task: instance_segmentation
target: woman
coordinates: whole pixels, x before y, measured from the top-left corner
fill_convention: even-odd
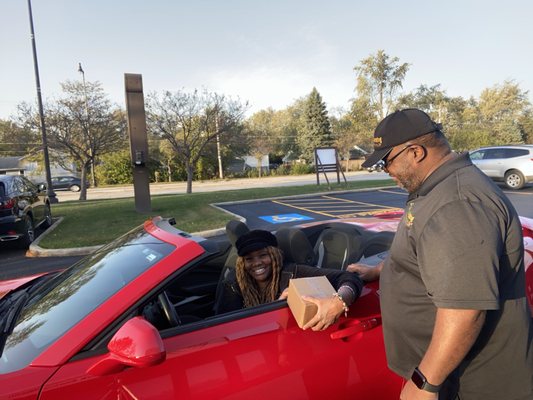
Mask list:
[[[305,300],[315,303],[318,307],[316,315],[302,328],[316,330],[324,330],[334,323],[343,312],[347,312],[349,307],[360,294],[363,284],[356,274],[347,272],[295,264],[284,265],[282,253],[278,247],[276,238],[272,233],[262,230],[253,230],[242,235],[236,242],[236,246],[238,255],[235,270],[230,272],[223,282],[221,297],[217,302],[219,309],[215,312],[222,313],[258,305],[286,298],[289,279],[318,276],[326,276],[337,292],[328,298],[320,298],[304,297]]]

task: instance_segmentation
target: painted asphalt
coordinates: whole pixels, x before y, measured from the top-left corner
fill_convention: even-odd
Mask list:
[[[316,195],[291,197],[236,203],[220,203],[216,206],[244,220],[251,229],[257,229],[276,230],[282,227],[308,222],[342,218],[371,216],[380,213],[398,210],[403,210],[407,196],[406,192],[397,188],[384,188],[371,190],[338,192]]]

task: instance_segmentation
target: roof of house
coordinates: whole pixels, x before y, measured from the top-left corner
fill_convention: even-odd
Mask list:
[[[0,169],[18,169],[22,166],[20,166],[20,162],[22,159],[22,157],[16,157],[12,156],[14,157],[0,157]]]

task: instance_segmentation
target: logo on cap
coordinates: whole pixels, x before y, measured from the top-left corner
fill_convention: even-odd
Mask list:
[[[382,137],[374,137],[373,141],[374,143],[374,147],[378,147],[382,145]]]

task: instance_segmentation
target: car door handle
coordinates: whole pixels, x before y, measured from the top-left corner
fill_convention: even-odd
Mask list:
[[[381,316],[373,316],[373,317],[362,319],[352,319],[345,323],[341,325],[339,330],[330,334],[331,339],[345,339],[358,333],[370,330],[380,325],[381,323]]]

